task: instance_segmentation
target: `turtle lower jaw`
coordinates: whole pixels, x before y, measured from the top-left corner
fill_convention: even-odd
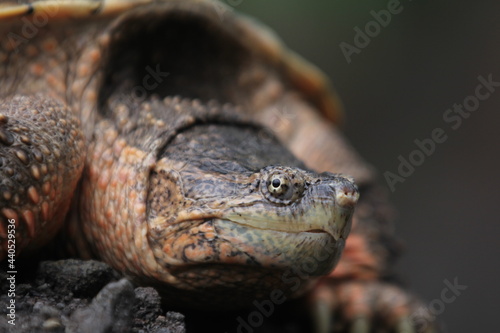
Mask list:
[[[294,267],[308,266],[307,271],[308,276],[319,276],[329,273],[336,264],[344,247],[345,241],[343,237],[336,237],[326,230],[314,228],[302,231],[294,231],[263,229],[224,219],[214,219],[212,222],[218,238],[220,255],[219,259],[222,263],[233,264],[254,265],[276,269],[285,271]]]

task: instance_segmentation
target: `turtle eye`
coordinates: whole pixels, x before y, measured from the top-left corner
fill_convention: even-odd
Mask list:
[[[292,168],[277,166],[272,166],[262,170],[262,179],[260,182],[260,190],[264,197],[264,198],[273,203],[281,205],[288,205],[293,203],[303,196],[307,187],[307,182],[304,178],[300,170],[298,171]]]
[[[287,193],[287,192],[290,187],[290,185],[288,179],[283,175],[274,175],[270,177],[268,188],[269,191],[273,196],[278,197],[282,196]]]
[[[295,201],[301,197],[304,190],[304,185],[302,181],[298,179],[294,176],[287,173],[280,172],[269,175],[263,184],[262,191],[266,199],[274,203],[283,204],[287,205]]]

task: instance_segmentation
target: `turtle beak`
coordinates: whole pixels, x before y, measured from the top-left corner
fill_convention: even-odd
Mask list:
[[[343,226],[337,229],[338,233],[336,239],[341,238],[346,239],[350,231],[351,227],[351,219],[354,212],[354,208],[359,198],[359,192],[356,185],[352,182],[345,178],[341,178],[338,182],[335,187],[335,192],[336,210],[335,214],[337,222],[341,225],[343,221]]]
[[[356,185],[349,179],[340,175],[328,174],[322,174],[323,180],[310,189],[312,192],[310,196],[312,203],[316,205],[315,216],[311,216],[309,220],[316,220],[314,224],[319,229],[329,233],[336,241],[341,238],[345,239],[350,231],[351,219],[356,204],[359,198],[359,193]]]
[[[333,197],[335,200],[335,206],[340,207],[345,209],[354,208],[359,198],[359,191],[351,178],[348,178],[341,175],[337,175],[329,173],[324,173],[321,175],[326,177],[314,186],[314,196],[321,201],[323,200],[329,202]]]

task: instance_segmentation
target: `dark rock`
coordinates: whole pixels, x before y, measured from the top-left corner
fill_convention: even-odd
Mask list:
[[[147,332],[158,333],[184,333],[186,332],[184,315],[177,312],[173,312],[169,311],[163,316],[158,316],[155,322],[147,327]]]
[[[185,316],[177,312],[173,312],[171,311],[166,313],[165,319],[168,324],[168,325],[164,327],[169,327],[170,332],[173,333],[183,333],[186,331],[185,328]],[[160,331],[157,332],[160,333]]]
[[[182,333],[186,332],[185,325],[185,319],[183,315],[179,313],[170,311],[163,315],[163,311],[161,305],[161,297],[155,289],[150,287],[139,287],[135,289],[136,298],[139,300],[134,310],[135,315],[134,324],[134,332],[171,333]]]
[[[44,261],[40,263],[38,274],[39,283],[45,283],[53,288],[57,288],[63,292],[70,293],[77,297],[92,297],[107,284],[112,281],[119,279],[120,275],[109,266],[102,262],[90,260],[84,261],[72,259],[67,260],[53,261]]]
[[[138,321],[141,322],[150,321],[151,319],[155,319],[162,314],[161,303],[161,298],[157,291],[153,288],[149,287],[139,287],[135,289],[135,293],[136,297],[139,301],[136,306],[134,312]]]
[[[126,278],[119,281],[110,283],[102,289],[89,306],[83,309],[79,309],[72,314],[66,328],[66,332],[71,333],[97,333],[114,332],[112,333],[126,332],[130,326],[132,309],[136,301],[135,295],[132,284]]]

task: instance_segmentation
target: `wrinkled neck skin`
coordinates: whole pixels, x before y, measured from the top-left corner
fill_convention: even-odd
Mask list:
[[[161,152],[150,179],[147,207],[150,246],[160,266],[165,267],[176,280],[176,287],[194,291],[198,286],[216,293],[227,291],[240,285],[247,290],[246,297],[241,295],[233,301],[244,304],[256,298],[269,297],[268,293],[275,288],[282,290],[286,296],[295,296],[304,292],[315,278],[331,271],[338,260],[350,227],[350,219],[359,193],[351,181],[341,176],[328,173],[318,174],[305,170],[302,164],[265,130],[251,126],[211,123],[194,125],[177,134]]]

